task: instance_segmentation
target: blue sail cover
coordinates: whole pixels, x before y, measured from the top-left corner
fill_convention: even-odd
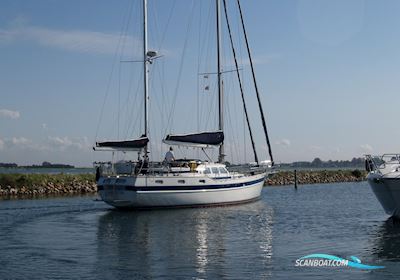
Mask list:
[[[114,141],[96,142],[96,148],[102,148],[116,150],[134,150],[134,151],[143,149],[147,144],[150,140],[146,137],[140,137],[142,138],[132,140],[116,141]]]
[[[187,134],[176,135],[170,134],[162,141],[166,144],[174,145],[178,145],[194,147],[202,147],[217,146],[221,144],[224,140],[224,135],[222,131],[217,131],[213,132],[206,132]]]

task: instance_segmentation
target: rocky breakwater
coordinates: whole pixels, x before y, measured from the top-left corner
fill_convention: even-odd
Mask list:
[[[357,182],[365,180],[367,174],[366,171],[357,170],[315,170],[317,171],[307,170],[297,171],[297,184],[321,184],[326,183],[349,182]],[[282,185],[294,185],[295,179],[294,170],[290,171],[279,171],[273,174],[266,180],[266,184],[271,186]]]
[[[46,174],[0,174],[0,197],[29,197],[53,195],[71,195],[92,193],[96,192],[96,188],[95,179],[93,174],[79,174],[75,175],[69,174],[56,174],[52,175]]]

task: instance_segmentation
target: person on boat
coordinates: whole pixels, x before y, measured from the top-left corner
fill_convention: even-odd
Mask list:
[[[164,161],[168,164],[171,164],[174,160],[175,162],[175,158],[173,153],[173,149],[174,148],[170,147],[165,156],[165,157]]]
[[[95,177],[97,183],[98,181],[102,175],[101,173],[100,166],[97,166],[96,169],[96,174]]]

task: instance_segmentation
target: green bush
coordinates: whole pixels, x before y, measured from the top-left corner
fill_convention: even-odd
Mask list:
[[[362,172],[360,170],[356,169],[357,170],[353,170],[351,173],[354,177],[359,178],[363,176]]]
[[[15,181],[13,176],[11,175],[13,174],[1,174],[0,177],[0,184],[2,187],[11,186],[15,185]]]

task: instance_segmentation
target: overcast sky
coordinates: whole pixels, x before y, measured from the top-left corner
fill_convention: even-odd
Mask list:
[[[369,0],[250,0],[242,3],[274,154],[276,162],[307,161],[319,156],[323,160],[350,159],[368,153],[378,154],[400,151],[399,142],[398,115],[400,103],[400,0],[375,1]],[[96,155],[90,150],[96,140],[135,137],[140,136],[142,128],[141,105],[141,68],[135,63],[123,63],[119,61],[140,59],[141,47],[140,21],[141,1],[110,1],[96,0],[48,1],[2,0],[0,7],[0,162],[15,162],[19,164],[36,164],[45,161],[90,166],[92,161],[110,158],[107,154]],[[199,72],[214,72],[213,63],[204,62],[212,59],[215,49],[206,50],[213,44],[211,8],[215,5],[209,1],[169,0],[149,0],[149,46],[164,56],[152,65],[151,92],[151,121],[152,159],[160,159],[168,147],[159,144],[163,134],[172,132],[181,133],[216,128],[216,114],[212,110],[215,103],[214,77],[198,76]],[[232,74],[226,74],[226,128],[228,161],[252,161],[248,137],[244,136],[243,117]],[[252,122],[260,122],[249,76],[245,80]],[[260,124],[254,127],[260,159],[268,159]],[[235,1],[228,0],[234,31],[240,30],[236,20]],[[241,71],[244,77],[250,71],[242,45]],[[232,69],[231,55],[224,55],[225,69]],[[186,149],[176,149],[177,156],[184,156]],[[199,30],[211,31],[201,38]],[[224,48],[229,51],[226,38]]]

